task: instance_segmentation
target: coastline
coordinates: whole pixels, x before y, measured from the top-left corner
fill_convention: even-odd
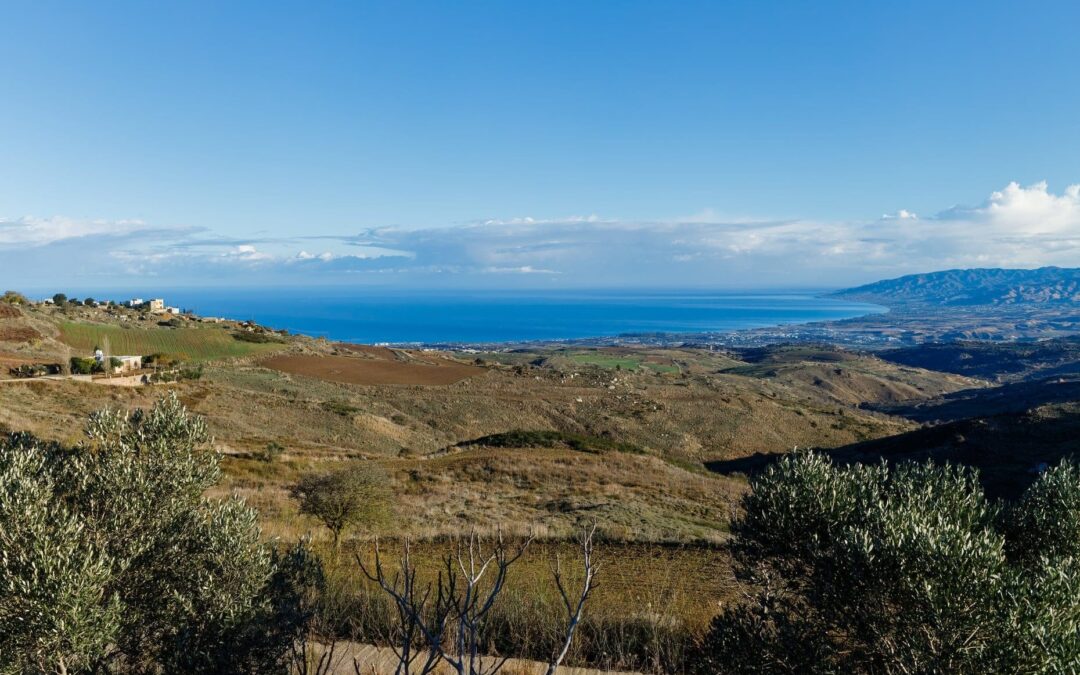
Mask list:
[[[360,295],[304,288],[244,293],[183,289],[160,295],[200,316],[218,316],[238,321],[250,321],[272,329],[337,342],[426,349],[499,350],[540,346],[658,344],[704,340],[715,341],[754,331],[784,331],[796,326],[814,325],[886,313],[888,308],[874,304],[827,297],[822,291],[712,291],[690,290],[515,292],[466,291],[402,292]]]

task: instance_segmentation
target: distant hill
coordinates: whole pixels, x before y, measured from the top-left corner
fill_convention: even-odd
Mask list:
[[[1077,457],[1076,437],[1080,430],[1080,402],[1046,404],[1021,413],[1006,413],[959,420],[827,451],[836,461],[874,463],[884,459],[891,462],[909,460],[942,463],[948,462],[978,468],[981,481],[990,496],[1014,498],[1032,481],[1040,464],[1054,465],[1066,457]]]
[[[1034,377],[1043,378],[1059,375],[1071,375],[1080,373],[1080,335],[1037,342],[1005,343],[962,341],[924,344],[880,351],[875,354],[878,358],[902,365],[978,378],[1002,381],[1015,381]]]
[[[1023,412],[1006,412],[956,420],[823,451],[836,462],[874,464],[884,460],[891,463],[907,461],[961,464],[978,469],[980,481],[991,497],[1015,498],[1031,483],[1040,464],[1054,465],[1064,458],[1077,456],[1076,438],[1080,431],[1080,402],[1065,401],[1039,405]],[[784,453],[758,453],[750,456],[705,463],[708,468],[722,474],[760,472],[781,457]]]
[[[833,296],[871,301],[883,304],[919,304],[951,306],[993,305],[998,306],[1039,305],[1059,305],[1080,306],[1080,268],[1043,267],[1036,269],[999,269],[993,268],[952,270],[905,276],[840,291]]]

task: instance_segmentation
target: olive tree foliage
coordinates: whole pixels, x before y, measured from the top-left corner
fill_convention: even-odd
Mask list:
[[[737,572],[753,589],[743,602],[725,610],[714,621],[698,648],[694,665],[699,673],[738,672],[1075,672],[1080,666],[1080,466],[1066,462],[1040,476],[1018,502],[1002,504],[987,500],[972,469],[924,464],[836,466],[819,454],[801,454],[785,458],[753,480],[734,528]]]
[[[373,525],[382,522],[389,516],[389,495],[387,475],[377,466],[369,462],[356,462],[330,472],[309,475],[300,480],[292,489],[292,496],[298,500],[300,512],[315,517],[331,531],[334,549],[339,547],[341,535],[349,528],[363,524]]]
[[[288,651],[310,617],[304,595],[321,581],[318,565],[302,545],[281,554],[261,541],[256,512],[237,499],[215,500],[203,497],[221,475],[204,421],[189,414],[172,394],[145,412],[102,411],[89,417],[86,442],[72,448],[42,443],[27,435],[15,435],[0,444],[0,672],[271,672],[285,670]]]
[[[88,668],[103,654],[116,634],[121,620],[121,604],[115,594],[108,594],[104,588],[110,578],[114,561],[90,541],[87,528],[55,498],[55,482],[48,474],[44,455],[11,450],[0,455],[0,673],[65,672]]]

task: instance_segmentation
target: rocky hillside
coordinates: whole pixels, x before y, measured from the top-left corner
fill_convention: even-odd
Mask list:
[[[953,270],[905,276],[840,291],[834,296],[870,301],[888,305],[907,304],[920,304],[954,306],[987,305],[1001,306],[1022,305],[1059,305],[1080,306],[1080,268],[1045,267],[1037,269],[975,269]]]

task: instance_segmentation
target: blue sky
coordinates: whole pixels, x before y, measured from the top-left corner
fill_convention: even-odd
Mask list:
[[[423,287],[786,286],[844,285],[915,271],[961,266],[1080,264],[1080,168],[1079,5],[1071,3],[610,2],[156,3],[4,3],[0,18],[0,286],[102,288],[153,278],[156,284],[370,284]]]

